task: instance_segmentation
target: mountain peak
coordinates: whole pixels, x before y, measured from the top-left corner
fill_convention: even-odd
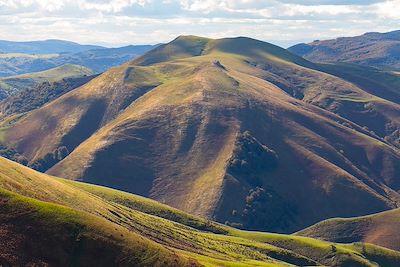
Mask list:
[[[186,36],[179,36],[172,41],[166,44],[161,45],[158,47],[150,51],[144,55],[133,61],[133,64],[145,66],[180,58],[198,56],[202,54],[205,48],[211,39],[190,35]]]
[[[212,39],[205,37],[193,35],[180,35],[177,37],[172,41],[170,42],[172,43],[176,41],[192,41],[190,42],[201,40],[208,40],[206,41],[212,40]]]
[[[270,43],[242,36],[217,39],[213,39],[191,35],[181,35],[170,42],[150,51],[132,62],[133,65],[140,65],[145,66],[177,59],[193,57],[215,53],[216,55],[227,54],[244,56],[255,60],[261,56],[265,55],[269,55],[275,58],[305,66],[310,66],[311,63],[297,56],[292,54],[286,50]]]

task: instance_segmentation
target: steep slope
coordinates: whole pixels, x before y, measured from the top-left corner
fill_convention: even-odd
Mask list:
[[[40,72],[36,72],[32,73],[15,76],[6,77],[0,78],[0,90],[1,94],[8,96],[12,95],[19,92],[26,90],[38,84],[45,82],[50,82],[59,81],[65,78],[89,76],[94,74],[93,71],[82,66],[69,64],[67,64],[55,68]]]
[[[392,31],[394,32],[382,33],[378,33],[374,32],[354,37],[344,37],[331,40],[318,40],[308,44],[299,44],[289,48],[288,50],[293,53],[303,57],[314,62],[345,62],[377,67],[392,69],[400,69],[400,31]]]
[[[400,228],[400,210],[398,209],[393,210],[376,214],[362,217],[343,219],[331,219],[321,222],[301,231],[296,234],[298,235],[305,236],[342,243],[359,242],[366,242],[396,250],[400,250],[400,238],[399,234]]]
[[[400,105],[369,93],[352,83],[317,70],[318,66],[273,45],[248,38],[234,38],[215,40],[190,36],[180,38],[159,47],[131,62],[106,72],[83,86],[68,93],[21,119],[14,119],[2,129],[3,140],[28,159],[29,165],[39,170],[63,177],[107,186],[150,197],[188,212],[241,228],[285,232],[296,231],[326,218],[359,216],[396,208],[400,199],[400,151],[386,136],[396,136],[400,128]]]
[[[400,74],[396,72],[383,70],[375,68],[346,63],[329,63],[327,64],[318,64],[318,69],[331,74],[342,78],[350,82],[355,84],[367,92],[392,102],[400,104],[400,84],[399,80]]]
[[[0,157],[0,218],[2,222],[0,234],[0,258],[2,264],[65,266],[75,265],[84,266],[200,266],[309,266],[395,266],[400,263],[400,253],[368,244],[336,244],[308,238],[255,232],[244,232],[195,217],[148,199],[106,188],[64,180],[39,173]]]
[[[196,266],[195,262],[190,263],[186,260],[154,243],[130,232],[123,228],[99,218],[61,206],[51,204],[28,198],[0,189],[0,219],[2,223],[0,227],[0,262],[2,266],[131,266]]]
[[[42,71],[46,70],[67,64],[81,65],[90,69],[97,73],[100,73],[105,71],[112,67],[125,63],[157,46],[149,45],[131,45],[129,46],[114,48],[107,48],[87,50],[79,52],[75,52],[51,54],[47,53],[48,54],[26,54],[29,52],[21,53],[10,53],[0,54],[0,77],[5,76],[13,76],[28,73]]]

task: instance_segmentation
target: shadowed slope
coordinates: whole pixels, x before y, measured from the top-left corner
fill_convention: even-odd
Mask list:
[[[28,112],[37,108],[41,107],[64,94],[88,82],[96,76],[94,75],[90,76],[76,77],[68,78],[64,78],[58,81],[52,82],[44,82],[17,93],[0,102],[0,118],[4,118],[11,115],[23,113]]]
[[[316,66],[275,46],[247,38],[238,38],[215,40],[189,36],[180,37],[169,44],[164,45],[129,63],[104,73],[87,84],[61,97],[3,130],[6,141],[27,157],[33,167],[38,162],[49,168],[48,173],[68,178],[107,186],[150,197],[188,212],[207,217],[241,228],[288,232],[295,231],[329,217],[363,215],[394,208],[398,205],[400,184],[399,149],[384,138],[399,131],[399,108],[397,104],[368,93],[359,87],[334,76],[308,68]],[[58,162],[54,157],[64,145],[70,154]],[[44,164],[50,156],[52,164]]]
[[[0,158],[0,217],[2,221],[0,235],[4,239],[12,242],[1,243],[0,258],[3,262],[15,264],[48,264],[52,266],[76,265],[85,266],[97,265],[102,266],[197,266],[201,264],[208,266],[296,266],[314,265],[345,266],[396,266],[400,261],[400,253],[367,244],[349,245],[341,245],[308,238],[255,232],[245,232],[198,218],[145,198],[106,188],[64,180],[42,174],[7,160]]]

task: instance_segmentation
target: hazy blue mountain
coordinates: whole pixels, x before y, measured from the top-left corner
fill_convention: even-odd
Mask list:
[[[61,40],[49,40],[37,41],[19,42],[0,40],[0,52],[5,53],[15,53],[38,54],[43,54],[60,53],[64,52],[75,53],[95,49],[100,49],[105,47],[93,45],[82,45],[74,42]]]
[[[328,40],[316,40],[311,43],[307,44],[302,43],[288,48],[289,51],[306,59],[315,62],[340,62],[353,63],[375,67],[393,69],[400,69],[400,30],[384,33],[371,32],[359,36],[351,37],[344,37]]]
[[[111,67],[117,66],[127,62],[145,53],[156,46],[150,45],[131,45],[118,48],[96,49],[72,54],[68,53],[63,54],[58,57],[52,58],[50,61],[56,65],[60,65],[68,63],[81,65],[89,68],[98,73],[103,72]]]
[[[82,51],[74,53],[67,52],[53,54],[51,48],[47,54],[30,54],[26,52],[22,53],[0,53],[0,77],[9,76],[13,76],[33,72],[43,71],[52,68],[66,64],[75,64],[87,67],[98,73],[103,72],[110,68],[124,63],[136,57],[141,55],[155,47],[151,45],[132,45],[118,48],[102,48]]]

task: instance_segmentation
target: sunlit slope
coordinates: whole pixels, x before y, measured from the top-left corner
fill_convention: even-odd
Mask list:
[[[65,78],[79,77],[93,75],[93,71],[85,67],[78,65],[66,64],[61,66],[50,69],[45,71],[29,73],[15,76],[3,77],[0,78],[0,95],[8,96],[16,93],[30,88],[40,83],[45,82],[49,82],[60,81]],[[0,100],[4,98],[1,96]]]
[[[2,222],[0,226],[0,256],[1,264],[7,266],[122,266],[201,266],[194,261],[190,261],[169,250],[122,227],[103,219],[62,206],[39,201],[0,189],[0,218]]]
[[[214,40],[190,36],[181,37],[166,45],[158,47],[138,59],[107,72],[3,129],[4,140],[28,158],[31,166],[54,175],[107,186],[150,197],[190,213],[203,216],[241,228],[287,232],[296,231],[326,218],[364,215],[398,207],[400,183],[400,153],[393,139],[399,131],[399,105],[369,93],[354,84],[317,70],[317,66],[278,47],[248,38],[238,38]],[[68,151],[60,157],[59,151]]]
[[[356,242],[366,242],[396,250],[400,250],[400,238],[399,234],[400,228],[400,210],[397,209],[372,215],[361,217],[345,219],[331,219],[321,222],[301,231],[297,233],[299,235],[312,237],[330,241],[343,243]]]
[[[51,266],[67,266],[76,264],[82,266],[108,266],[112,265],[127,266],[264,266],[299,266],[310,265],[321,266],[397,266],[400,262],[400,253],[367,244],[359,244],[341,245],[308,238],[255,232],[245,232],[198,218],[145,198],[106,188],[69,181],[45,175],[4,159],[0,157],[0,217],[2,221],[0,234],[6,242],[1,242],[0,258],[5,262],[17,265],[45,263]],[[30,253],[25,253],[28,246]]]

